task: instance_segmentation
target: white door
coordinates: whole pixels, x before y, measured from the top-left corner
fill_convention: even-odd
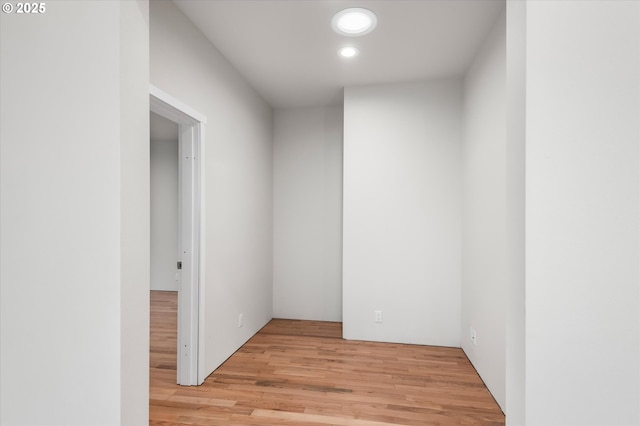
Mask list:
[[[151,111],[179,124],[179,196],[178,257],[175,262],[180,262],[181,268],[177,276],[179,280],[178,301],[178,334],[177,383],[181,385],[199,385],[205,380],[203,366],[201,361],[203,346],[200,342],[204,333],[201,319],[204,313],[202,307],[202,291],[204,280],[204,206],[204,163],[202,159],[204,152],[204,126],[206,118],[179,101],[155,87],[150,86],[150,103]]]

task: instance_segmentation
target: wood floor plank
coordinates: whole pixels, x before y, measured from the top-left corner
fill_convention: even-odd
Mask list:
[[[152,291],[151,299],[150,400],[150,426],[208,425],[302,425],[307,426],[342,425],[378,426],[405,425],[504,425],[504,416],[461,349],[425,346],[342,340],[342,323],[274,319],[244,345],[198,387],[181,387],[176,385],[177,293]]]

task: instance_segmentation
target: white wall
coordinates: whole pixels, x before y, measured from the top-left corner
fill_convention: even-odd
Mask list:
[[[639,270],[640,259],[638,229],[640,225],[639,192],[640,95],[640,2],[615,2],[576,1],[572,2],[528,2],[526,13],[526,256],[526,423],[533,425],[625,425],[640,424]]]
[[[505,16],[501,15],[476,57],[465,78],[464,85],[464,138],[462,149],[463,214],[462,265],[462,320],[461,341],[462,347],[498,403],[504,410],[505,404],[505,331],[506,323],[505,302],[507,265],[506,146],[506,75]],[[476,345],[472,344],[470,337],[470,328],[476,331]]]
[[[342,159],[343,107],[327,107],[277,110],[274,115],[274,271],[273,291],[274,317],[314,320],[342,321]]]
[[[147,0],[120,1],[119,37],[120,59],[119,85],[120,105],[120,152],[120,272],[121,286],[120,301],[121,335],[120,362],[120,399],[121,403],[120,424],[134,426],[148,423],[149,377],[149,264],[150,260],[149,235],[150,214],[149,205],[149,91],[149,6]],[[99,76],[94,79],[93,85],[105,84]],[[88,58],[79,56],[83,62]]]
[[[524,239],[525,219],[525,82],[526,24],[526,3],[519,0],[508,0],[506,7],[506,25],[507,29],[506,56],[507,107],[506,116],[507,142],[506,151],[506,202],[507,286],[505,293],[506,303],[505,372],[506,376],[505,391],[505,406],[506,421],[508,425],[525,425],[525,281],[524,274],[525,266]]]
[[[1,267],[1,339],[0,422],[4,425],[138,425],[147,423],[148,379],[148,96],[146,2],[74,2],[48,2],[46,13],[28,16],[1,14],[1,157],[0,201]]]
[[[166,128],[167,134],[154,136],[152,130],[152,137],[150,147],[150,163],[151,195],[150,199],[151,211],[150,233],[151,249],[151,263],[150,267],[151,285],[151,290],[178,291],[178,283],[176,279],[178,252],[178,125],[165,118],[151,112],[151,127],[157,126]],[[160,136],[164,139],[156,139]]]
[[[212,371],[272,318],[272,113],[270,108],[211,44],[171,2],[153,1],[150,5],[150,68],[151,83],[207,117],[204,166],[206,170],[206,279],[204,296],[205,370]],[[244,327],[238,328],[238,315],[244,313]]]
[[[345,88],[344,120],[343,318],[344,338],[353,339],[453,346],[460,346],[461,215],[460,148],[462,133],[462,85],[458,79],[420,83]],[[374,310],[383,310],[383,323],[374,323]]]

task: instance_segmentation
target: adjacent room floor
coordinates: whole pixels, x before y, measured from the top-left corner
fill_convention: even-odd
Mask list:
[[[150,425],[367,425],[505,425],[503,414],[461,349],[425,346],[342,340],[341,323],[274,319],[254,336],[198,387],[181,387],[176,384],[177,293],[151,291],[150,411]]]

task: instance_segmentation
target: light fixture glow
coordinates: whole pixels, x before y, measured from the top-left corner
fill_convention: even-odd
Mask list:
[[[352,36],[352,37],[364,35],[372,31],[377,26],[377,18],[375,14],[368,9],[358,8],[348,8],[336,13],[332,19],[331,24],[334,31],[341,35]]]
[[[359,50],[354,47],[348,46],[342,48],[338,50],[339,55],[345,58],[351,58],[356,56],[359,54]]]

